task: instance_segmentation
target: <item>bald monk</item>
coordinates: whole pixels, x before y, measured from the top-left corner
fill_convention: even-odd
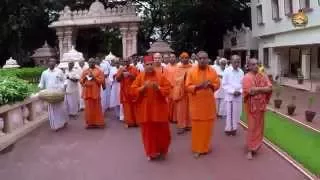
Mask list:
[[[89,63],[89,68],[85,70],[82,74],[80,81],[83,90],[82,95],[83,98],[85,103],[85,112],[86,128],[104,128],[105,124],[103,114],[101,103],[101,89],[104,84],[105,79],[104,77],[104,73],[96,66],[96,62],[95,59],[91,58],[88,63]]]
[[[116,76],[117,81],[120,82],[120,101],[123,106],[124,114],[124,118],[125,126],[126,128],[135,127],[137,126],[136,117],[135,100],[130,93],[131,89],[131,86],[133,82],[137,76],[139,72],[137,68],[135,66],[131,65],[129,59],[124,59],[122,63],[123,63],[123,67],[120,68],[117,73]]]
[[[167,55],[169,58],[168,63],[166,67],[166,69],[164,73],[165,76],[169,81],[172,87],[174,86],[175,82],[175,75],[174,75],[176,70],[177,64],[177,59],[175,55],[175,54],[171,53],[173,54]],[[175,114],[175,104],[173,100],[173,94],[171,93],[168,99],[169,107],[169,121],[173,123],[175,123],[177,122]]]
[[[165,159],[167,154],[171,139],[170,134],[169,124],[168,117],[168,104],[166,100],[170,93],[171,87],[170,83],[163,75],[156,73],[154,68],[152,56],[145,56],[144,59],[144,66],[145,72],[141,73],[136,79],[132,85],[132,90],[133,94],[137,99],[138,107],[140,115],[139,124],[140,122],[142,136],[145,152],[149,160]]]
[[[190,58],[188,53],[184,52],[179,56],[181,64],[177,65],[176,71],[174,77],[175,81],[173,89],[173,99],[175,102],[175,117],[177,118],[177,122],[178,134],[183,134],[186,132],[191,130],[191,123],[189,107],[189,101],[188,94],[186,90],[185,85],[186,76],[188,72],[192,68],[192,64],[190,62]]]
[[[166,68],[163,62],[163,57],[160,53],[156,53],[153,55],[154,63],[154,68],[155,72],[159,73],[163,75],[167,74],[166,73]]]
[[[205,155],[211,152],[210,146],[212,133],[216,118],[216,110],[215,106],[214,95],[215,91],[219,89],[220,85],[220,81],[218,76],[216,72],[212,68],[208,66],[209,59],[207,52],[201,51],[197,54],[198,58],[198,65],[191,69],[188,74],[186,80],[186,87],[189,93],[189,104],[191,116],[192,124],[192,149],[195,158],[199,158],[201,155]]]
[[[264,115],[272,93],[272,85],[266,75],[262,73],[259,73],[259,68],[257,63],[257,59],[252,58],[254,59],[250,59],[248,64],[249,72],[244,76],[243,83],[243,89],[245,108],[246,113],[247,117],[248,127],[247,140],[247,144],[248,152],[247,157],[250,161],[261,146],[263,142],[264,122]]]

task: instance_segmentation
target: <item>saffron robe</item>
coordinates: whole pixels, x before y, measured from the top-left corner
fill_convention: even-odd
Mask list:
[[[82,75],[80,81],[80,82],[83,88],[82,96],[85,102],[85,118],[87,126],[98,126],[102,127],[105,125],[103,113],[101,103],[101,89],[105,82],[105,80],[104,73],[97,67],[96,67],[92,69],[90,68],[85,70]],[[86,76],[90,74],[90,71],[95,79],[89,80],[88,80]]]
[[[175,73],[177,66],[176,64],[168,64],[165,69],[164,74],[166,78],[167,78],[171,85],[173,87],[175,83]],[[171,93],[168,98],[169,112],[169,120],[173,122],[177,122],[176,116],[175,103],[173,99],[173,94]]]
[[[132,84],[132,93],[137,100],[139,116],[139,124],[141,128],[141,132],[146,155],[149,157],[156,157],[159,153],[165,155],[167,154],[171,139],[169,126],[168,115],[169,112],[167,98],[169,96],[171,89],[170,83],[164,76],[154,72],[149,74],[141,73]],[[141,92],[138,90],[143,86],[146,81],[150,81],[155,82],[159,85],[159,91],[152,88],[148,88]]]
[[[195,67],[191,69],[187,75],[186,82],[186,87],[189,93],[189,106],[191,115],[192,125],[192,151],[195,153],[209,153],[210,149],[211,138],[214,125],[216,118],[216,112],[215,101],[213,101],[215,91],[220,88],[220,80],[216,72],[209,66],[205,70],[200,69],[197,64]],[[214,87],[214,90],[208,88],[195,91],[197,85],[198,85],[208,80]]]
[[[245,109],[247,117],[248,128],[247,139],[247,146],[249,151],[257,151],[261,146],[263,142],[264,122],[264,115],[272,93],[260,94],[255,95],[251,96],[249,93],[251,88],[260,87],[273,87],[268,78],[268,77],[260,73],[254,74],[250,72],[244,76],[243,81],[243,93],[244,97]]]
[[[116,75],[116,79],[120,82],[120,101],[123,106],[125,123],[129,126],[134,126],[137,124],[136,119],[136,115],[135,117],[136,111],[135,103],[136,99],[131,95],[131,86],[133,82],[139,73],[139,72],[136,67],[129,65],[131,66],[120,68]],[[130,73],[134,77],[124,77],[123,72],[126,71]]]
[[[187,91],[185,87],[185,82],[188,71],[192,68],[192,64],[187,64],[185,65],[181,64],[177,66],[176,71],[174,75],[174,85],[172,93],[172,96],[175,103],[174,106],[175,106],[174,111],[174,117],[176,117],[178,128],[186,128],[191,127],[191,120],[189,108],[189,99]]]

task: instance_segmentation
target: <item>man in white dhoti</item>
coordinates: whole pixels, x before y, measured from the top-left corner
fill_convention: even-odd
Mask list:
[[[231,66],[225,70],[224,75],[222,81],[222,86],[225,92],[225,98],[227,105],[227,115],[225,128],[225,132],[228,136],[229,135],[235,136],[237,131],[238,123],[239,122],[242,110],[242,85],[244,74],[244,72],[240,69],[240,65],[241,61],[240,56],[234,54],[231,58]]]
[[[222,86],[215,92],[216,106],[217,111],[217,116],[220,118],[225,118],[226,114],[226,105],[225,96],[225,92]],[[224,58],[220,58],[216,65],[213,66],[213,67],[219,76],[221,83],[223,78],[225,69],[227,62],[228,61]]]
[[[112,64],[110,71],[109,77],[109,81],[111,85],[110,102],[110,108],[114,108],[115,110],[116,115],[119,120],[120,118],[121,112],[120,104],[121,106],[120,99],[120,84],[115,78],[117,77],[115,77],[117,73],[120,66],[120,63],[113,59]]]
[[[64,88],[64,83],[65,79],[62,70],[56,68],[56,60],[54,59],[50,59],[48,64],[50,68],[46,70],[42,73],[39,85],[40,90],[41,89],[59,89],[63,90]],[[67,126],[68,115],[67,114],[66,107],[64,102],[53,104],[48,104],[48,113],[50,125],[51,129],[57,131]]]
[[[66,102],[67,111],[70,117],[74,119],[77,115],[79,111],[80,103],[80,94],[79,81],[81,76],[80,72],[75,66],[74,62],[70,62],[69,64],[68,62],[68,69],[66,69],[65,75],[66,79],[65,83],[66,89],[65,104]]]
[[[79,62],[80,69],[79,72],[81,76],[84,71],[85,70],[89,68],[88,62],[87,64],[85,61],[80,61],[82,62]],[[82,87],[79,82],[79,88],[80,94],[79,92],[80,98],[80,105],[79,103],[80,108],[79,108],[81,111],[84,110],[85,105],[84,100],[81,96],[82,91]]]
[[[104,89],[101,90],[101,100],[102,108],[103,112],[107,112],[105,111],[109,108],[110,102],[110,96],[111,86],[109,82],[108,81],[109,74],[110,70],[110,63],[107,61],[100,61],[100,59],[98,63],[97,64],[101,67],[99,68],[103,71],[105,78],[105,85]]]

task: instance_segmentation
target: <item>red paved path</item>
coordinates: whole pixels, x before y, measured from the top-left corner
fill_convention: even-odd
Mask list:
[[[283,101],[281,108],[282,109],[274,109],[284,114],[287,114],[287,105],[291,103],[292,101],[292,96],[296,96],[296,100],[295,103],[297,107],[294,116],[291,116],[295,119],[303,123],[311,126],[316,129],[320,130],[320,94],[319,92],[315,93],[313,93],[306,91],[284,86],[283,88],[282,86],[282,91],[280,97]],[[305,110],[308,109],[308,100],[310,96],[314,96],[315,100],[312,110],[316,112],[317,112],[317,114],[313,122],[307,122],[305,119]],[[275,93],[273,93],[272,99],[270,102],[270,107],[274,108],[274,104],[273,99],[275,99]]]
[[[249,161],[245,159],[244,143],[244,134],[243,130],[237,137],[227,137],[223,135],[223,122],[221,119],[217,124],[214,139],[214,149],[213,153],[206,157],[196,160],[191,156],[190,149],[190,135],[178,136],[173,133],[173,140],[170,153],[167,161],[163,162],[148,162],[144,155],[140,134],[138,129],[124,129],[122,125],[119,121],[113,120],[109,121],[109,127],[105,130],[84,130],[82,121],[72,121],[68,129],[57,133],[52,132],[48,130],[48,125],[45,125],[17,143],[13,151],[7,154],[0,156],[0,179],[7,180],[272,180],[301,180],[305,179],[299,172],[268,148],[263,147],[259,156],[253,161]]]

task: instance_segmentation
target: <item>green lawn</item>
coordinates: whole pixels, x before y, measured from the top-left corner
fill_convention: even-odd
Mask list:
[[[272,112],[266,112],[265,137],[286,152],[292,157],[300,163],[306,168],[316,175],[320,175],[320,134],[306,128],[298,125],[292,121],[287,119]],[[246,118],[242,118],[243,121],[246,122]]]

